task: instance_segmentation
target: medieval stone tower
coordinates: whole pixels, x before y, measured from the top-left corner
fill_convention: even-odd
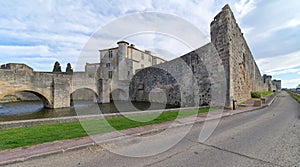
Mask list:
[[[267,86],[264,83],[262,77],[249,48],[243,35],[234,17],[233,13],[230,8],[229,5],[225,5],[222,10],[214,19],[211,24],[211,41],[214,45],[218,52],[221,59],[222,59],[226,76],[227,84],[226,103],[227,105],[231,104],[232,100],[234,99],[240,102],[244,101],[251,98],[251,91],[263,91],[268,90]]]

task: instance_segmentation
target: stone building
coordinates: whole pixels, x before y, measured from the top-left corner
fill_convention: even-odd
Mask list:
[[[100,78],[110,78],[114,75],[118,76],[119,81],[120,80],[129,80],[136,72],[136,70],[148,67],[165,62],[165,60],[156,56],[152,55],[151,52],[146,50],[144,51],[137,49],[134,44],[129,45],[129,43],[125,41],[120,41],[117,43],[119,47],[117,47],[106,49],[99,50],[100,54]]]
[[[166,62],[164,59],[158,57],[153,55],[150,51],[143,51],[136,48],[133,44],[129,45],[129,43],[125,41],[119,41],[117,47],[106,49],[99,50],[100,54],[100,63],[98,71],[98,75],[100,82],[100,88],[102,93],[100,95],[100,102],[108,102],[113,99],[116,100],[129,100],[129,85],[131,78],[135,75],[136,71],[141,69]]]
[[[85,72],[91,77],[96,77],[97,74],[98,76],[97,72],[100,67],[100,63],[86,63],[85,68]]]
[[[233,99],[239,103],[243,102],[251,98],[251,92],[257,92],[277,90],[281,87],[280,82],[272,81],[270,77],[266,75],[263,78],[240,28],[237,23],[229,5],[225,5],[220,13],[216,15],[210,25],[211,31],[211,42],[204,46],[178,58],[159,65],[143,69],[135,75],[130,85],[130,96],[131,100],[142,101],[153,101],[152,94],[159,91],[166,95],[165,102],[173,104],[178,103],[184,106],[207,105],[217,105],[222,104],[222,96],[224,100],[223,104],[227,107],[232,107]],[[222,69],[217,69],[218,64],[222,64]],[[210,104],[213,101],[219,104]],[[222,62],[213,61],[218,59]],[[273,85],[275,82],[278,86]]]
[[[100,66],[100,63],[86,63],[85,68],[85,72],[94,72],[98,70]]]
[[[281,80],[272,80],[272,84],[275,85],[276,89],[277,90],[281,90],[282,89],[281,84]]]

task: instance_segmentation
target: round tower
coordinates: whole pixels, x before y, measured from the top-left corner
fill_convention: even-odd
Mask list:
[[[127,77],[128,69],[128,65],[126,60],[128,52],[127,54],[127,52],[129,44],[128,42],[124,41],[120,41],[116,43],[118,44],[118,50],[117,55],[118,59],[116,60],[118,60],[117,64],[118,64],[117,70],[117,74],[119,74],[115,77],[119,79],[117,80],[128,80],[128,75]]]
[[[129,43],[125,41],[119,41],[118,43],[117,41],[118,47],[118,58],[122,60],[122,59],[127,57],[127,51]]]

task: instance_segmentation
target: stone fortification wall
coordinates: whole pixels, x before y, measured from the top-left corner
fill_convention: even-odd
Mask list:
[[[207,45],[178,58],[165,63],[164,63],[140,70],[134,77],[131,82],[129,92],[131,100],[138,101],[145,101],[165,103],[186,106],[194,106],[209,105],[212,101],[222,103],[220,100],[211,100],[218,97],[212,97],[212,91],[225,90],[224,80],[220,82],[219,74],[225,71],[220,61],[213,59],[218,55],[212,44],[207,44]]]
[[[130,99],[140,101],[154,101],[151,98],[151,93],[162,94],[166,94],[165,100],[169,103],[174,104],[179,102],[183,104],[192,105],[196,104],[203,105],[211,104],[211,100],[221,102],[223,98],[216,99],[212,99],[213,95],[223,96],[225,101],[222,103],[227,107],[232,107],[233,100],[237,100],[240,103],[251,98],[251,92],[258,91],[264,91],[273,90],[274,86],[269,82],[265,82],[254,59],[241,30],[238,25],[229,6],[227,4],[217,16],[216,16],[211,24],[211,43],[179,58],[162,64],[141,70],[135,76],[130,86]],[[163,101],[162,96],[157,96],[156,101]],[[223,73],[218,69],[220,61]]]
[[[215,46],[223,60],[226,71],[227,82],[229,86],[227,91],[227,105],[231,106],[232,99],[242,102],[250,98],[251,98],[251,91],[268,91],[268,84],[264,82],[258,67],[253,57],[241,30],[238,25],[235,19],[233,14],[228,5],[226,5],[219,14],[215,17],[213,22],[211,24],[211,41]]]

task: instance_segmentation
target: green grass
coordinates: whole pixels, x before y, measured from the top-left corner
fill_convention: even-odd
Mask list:
[[[93,120],[78,122],[74,122],[54,124],[35,126],[19,128],[2,130],[0,132],[0,150],[10,149],[19,147],[23,147],[33,145],[60,140],[77,138],[95,134],[100,134],[110,132],[117,130],[121,130],[143,126],[152,124],[156,124],[168,121],[172,121],[178,118],[182,118],[200,113],[204,113],[209,111],[208,107],[203,109],[195,110],[190,110],[178,112],[179,111],[171,112],[165,112],[161,114],[156,118],[150,121],[145,122],[137,121],[132,120],[125,117],[111,118],[104,119],[98,120]],[[146,114],[148,115],[132,116],[136,120],[141,120],[146,119],[152,116],[157,116],[154,114]]]
[[[274,93],[271,91],[267,91],[263,92],[260,92],[263,98],[264,97],[268,95]]]
[[[263,92],[251,92],[251,97],[253,100],[261,98],[273,93],[272,91],[265,91]]]
[[[300,103],[300,97],[290,92],[288,92],[292,97]]]

